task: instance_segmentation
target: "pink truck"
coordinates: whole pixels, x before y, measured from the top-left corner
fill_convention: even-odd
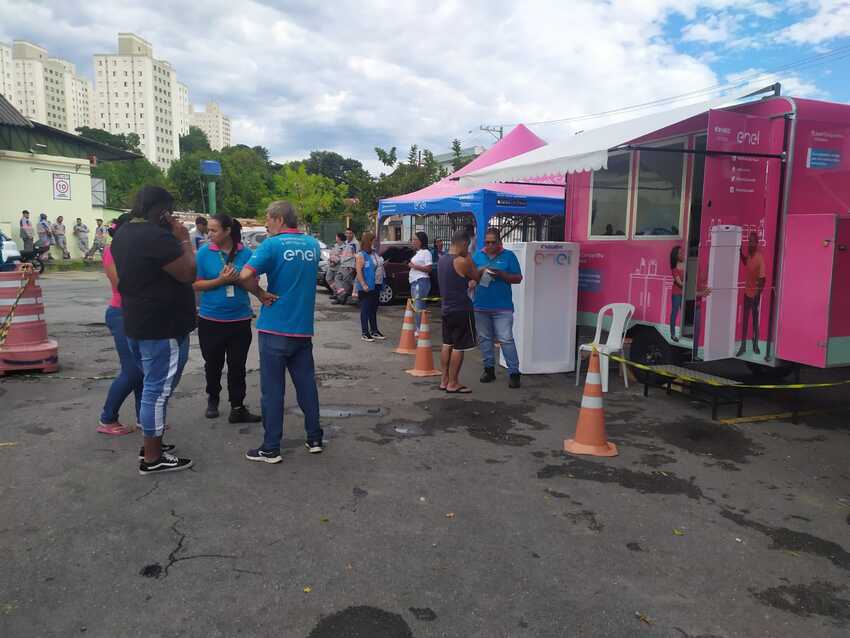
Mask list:
[[[709,360],[738,356],[752,363],[773,366],[795,363],[821,367],[850,365],[850,106],[778,96],[722,110],[710,110],[625,144],[622,153],[610,156],[607,170],[569,174],[566,239],[582,244],[578,322],[594,326],[596,310],[609,302],[625,300],[635,305],[632,358],[647,363],[671,362],[674,347],[693,348],[696,336],[698,358]],[[749,257],[749,237],[754,234],[763,265],[764,289],[751,296],[745,335],[746,268],[740,254]],[[673,283],[670,255],[675,245],[685,252],[683,304],[674,325],[679,342],[671,340],[670,323]],[[710,287],[711,293],[701,298],[700,293]]]
[[[598,310],[609,302],[628,302],[634,305],[631,358],[651,365],[674,362],[678,349],[687,348],[703,361],[737,357],[753,365],[773,367],[779,374],[795,363],[823,368],[850,364],[850,105],[775,95],[725,108],[685,109],[686,118],[665,120],[661,128],[613,143],[614,137],[599,134],[607,167],[589,171],[593,136],[578,137],[562,146],[570,152],[547,147],[495,166],[480,178],[508,180],[551,172],[566,171],[566,240],[581,244],[578,324],[594,327]],[[682,290],[675,289],[671,253],[677,245],[683,252]],[[681,293],[682,303],[671,335],[670,320],[674,293]]]

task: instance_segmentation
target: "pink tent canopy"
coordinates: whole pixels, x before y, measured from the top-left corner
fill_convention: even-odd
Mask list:
[[[522,124],[519,124],[493,146],[467,165],[443,179],[423,189],[403,195],[385,199],[384,202],[407,202],[446,198],[483,190],[490,190],[514,195],[563,198],[563,191],[550,186],[544,186],[496,183],[462,188],[457,180],[466,173],[477,170],[544,146],[546,142],[537,136]],[[529,181],[563,186],[563,180],[559,181],[549,178]]]

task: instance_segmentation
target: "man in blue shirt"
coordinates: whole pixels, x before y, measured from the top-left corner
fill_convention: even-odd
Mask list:
[[[260,364],[262,417],[265,434],[262,446],[245,453],[249,460],[270,463],[281,463],[280,448],[283,432],[285,372],[288,368],[295,389],[299,406],[305,415],[306,447],[312,453],[321,453],[323,448],[323,433],[319,423],[319,404],[312,348],[317,273],[321,252],[318,240],[299,231],[297,214],[289,202],[280,200],[271,203],[266,212],[269,237],[258,247],[240,274],[240,284],[264,301],[257,324]],[[268,293],[260,289],[257,276],[267,275]]]
[[[522,276],[519,262],[512,251],[503,248],[499,230],[491,227],[487,229],[485,236],[484,249],[475,253],[472,260],[482,272],[482,276],[475,290],[474,306],[480,350],[483,358],[484,370],[480,380],[483,384],[495,381],[495,367],[494,340],[499,342],[508,367],[510,388],[520,388],[519,359],[513,335],[513,314],[514,310],[511,286],[522,282]]]

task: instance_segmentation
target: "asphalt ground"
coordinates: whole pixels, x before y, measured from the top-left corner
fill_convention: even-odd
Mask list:
[[[736,426],[711,422],[708,406],[656,390],[646,399],[637,385],[626,391],[613,368],[605,407],[609,438],[619,446],[620,456],[608,459],[563,455],[563,440],[574,432],[581,392],[571,375],[526,375],[522,389],[509,391],[503,370],[495,384],[479,385],[480,358],[470,355],[461,377],[475,392],[459,398],[440,393],[436,379],[416,379],[404,373],[414,358],[392,353],[398,338],[403,307],[381,308],[380,321],[387,343],[361,343],[356,307],[335,307],[319,294],[315,353],[328,445],[323,455],[309,455],[303,447],[303,421],[294,408],[286,414],[284,462],[275,466],[247,462],[243,451],[260,443],[261,428],[205,419],[202,364],[195,339],[187,369],[169,408],[168,440],[196,462],[192,471],[152,478],[137,475],[139,434],[111,439],[94,431],[109,381],[85,378],[114,375],[118,364],[102,317],[109,289],[99,272],[50,274],[42,280],[50,332],[60,343],[61,372],[51,377],[0,379],[0,637],[99,636],[273,636],[308,638],[651,636],[690,637],[847,636],[850,631],[850,428],[846,411]],[[758,394],[747,399],[746,413],[782,412],[792,405],[841,406],[846,389],[805,395]],[[248,376],[248,404],[258,408],[258,374]],[[121,415],[133,422],[129,402]],[[258,367],[254,347],[248,368]]]

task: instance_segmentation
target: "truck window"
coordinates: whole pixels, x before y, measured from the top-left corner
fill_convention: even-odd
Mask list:
[[[590,238],[596,238],[625,237],[627,228],[629,189],[629,178],[631,162],[631,152],[609,156],[607,170],[593,171],[592,186],[590,230],[589,234]]]
[[[680,235],[685,159],[685,154],[677,152],[657,152],[644,150],[640,152],[638,179],[636,194],[637,202],[636,206],[635,235],[645,237],[652,236],[667,237]],[[684,142],[660,146],[659,149],[684,150]]]

